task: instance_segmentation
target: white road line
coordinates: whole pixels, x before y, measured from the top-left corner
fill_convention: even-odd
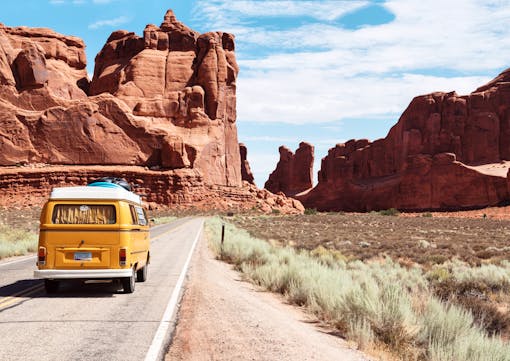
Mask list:
[[[160,360],[160,354],[164,345],[165,338],[178,302],[179,295],[184,282],[185,277],[195,248],[202,231],[204,221],[202,221],[197,234],[194,240],[186,261],[182,269],[176,284],[166,308],[161,321],[144,360],[147,361],[155,361]]]
[[[15,260],[2,263],[0,263],[0,267],[1,267],[18,263],[23,262],[30,260],[34,260],[38,257],[36,256],[27,256],[29,257],[25,257],[22,259],[17,259]]]

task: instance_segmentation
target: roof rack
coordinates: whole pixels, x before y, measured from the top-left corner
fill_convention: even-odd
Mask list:
[[[124,200],[133,202],[140,205],[142,204],[141,197],[138,195],[125,189],[124,187],[110,183],[106,183],[110,186],[88,186],[66,187],[57,187],[53,189],[50,195],[50,199],[55,200]]]

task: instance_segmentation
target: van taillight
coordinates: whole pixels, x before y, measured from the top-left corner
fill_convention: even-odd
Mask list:
[[[119,262],[121,266],[122,266],[126,265],[127,251],[125,248],[121,248],[119,251]]]
[[[46,263],[46,258],[47,252],[45,247],[39,247],[38,254],[38,264],[41,265],[45,265]]]

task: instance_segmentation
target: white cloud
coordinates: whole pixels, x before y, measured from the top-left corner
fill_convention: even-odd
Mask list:
[[[63,0],[51,0],[48,2],[52,5],[58,5],[63,4],[66,2]]]
[[[111,19],[101,20],[99,20],[95,22],[88,25],[89,30],[90,29],[97,29],[103,27],[115,27],[129,22],[130,20],[128,17],[124,16],[119,16],[119,17]]]
[[[352,0],[348,1],[328,0],[317,1],[275,0],[262,1],[244,0],[231,1],[223,0],[197,0],[196,8],[202,9],[201,15],[211,21],[225,22],[233,24],[245,17],[288,17],[305,16],[314,18],[320,20],[333,20],[348,12],[369,4],[369,1],[364,0]]]
[[[238,118],[244,121],[272,121],[294,123],[321,123],[350,118],[394,116],[396,120],[414,96],[435,91],[456,91],[460,94],[468,93],[497,75],[499,71],[510,64],[510,0],[483,2],[476,0],[427,1],[417,0],[390,0],[383,5],[396,16],[390,23],[347,30],[331,20],[366,5],[367,1],[254,1],[200,0],[196,6],[197,17],[205,19],[208,27],[234,32],[236,36],[238,60],[241,70],[238,81]],[[303,25],[298,22],[292,27],[279,28],[277,23],[271,23],[271,17],[293,17],[307,15],[316,20]]]
[[[91,1],[95,4],[108,4],[113,2],[117,0],[93,0]]]
[[[367,117],[372,118],[393,116],[396,120],[414,96],[442,90],[447,91],[457,90],[461,94],[466,94],[490,79],[486,77],[462,77],[450,78],[411,74],[405,74],[394,77],[359,76],[349,77],[348,75],[306,70],[292,72],[270,71],[241,77],[238,81],[238,118],[244,121],[297,123],[302,124],[333,122],[338,120]]]

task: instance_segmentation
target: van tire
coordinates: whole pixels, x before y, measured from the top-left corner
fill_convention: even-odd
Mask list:
[[[137,274],[137,282],[145,282],[147,279],[148,268],[148,264],[142,267],[142,268],[138,270],[136,276]]]
[[[46,279],[44,281],[44,285],[46,293],[49,294],[53,294],[57,292],[59,288],[60,284],[58,280],[54,280]]]
[[[125,293],[133,293],[135,289],[135,277],[136,277],[135,273],[135,269],[133,267],[132,273],[133,274],[129,277],[122,278],[121,280],[124,292]]]

